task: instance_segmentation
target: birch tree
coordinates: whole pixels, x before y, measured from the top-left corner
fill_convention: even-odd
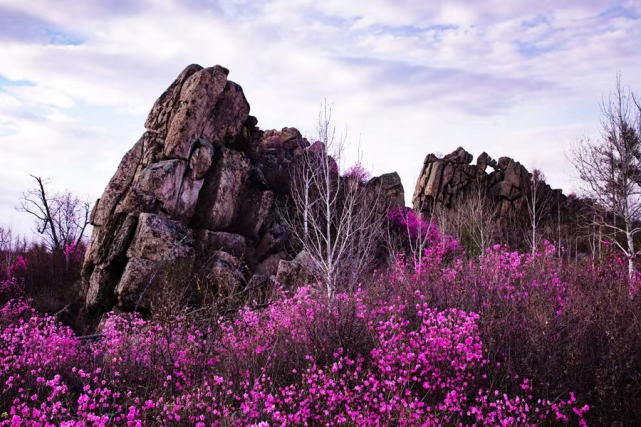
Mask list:
[[[551,201],[545,189],[546,184],[544,173],[535,167],[529,177],[529,181],[525,188],[525,197],[528,214],[530,233],[530,247],[532,255],[535,254],[538,243],[538,229],[543,219],[549,212],[551,205]]]
[[[608,100],[601,101],[601,138],[597,141],[593,141],[586,137],[573,145],[569,157],[585,186],[586,193],[603,209],[595,209],[594,224],[609,230],[614,234],[613,242],[627,257],[630,278],[635,270],[634,261],[637,255],[634,239],[641,230],[639,223],[641,212],[641,106],[639,99],[632,90],[621,86],[620,75],[617,75],[615,91],[609,95]]]
[[[315,143],[305,150],[292,171],[291,199],[296,211],[295,215],[288,214],[284,216],[295,239],[308,254],[311,261],[311,273],[324,283],[329,298],[333,298],[340,285],[353,290],[373,262],[378,241],[383,238],[383,222],[387,211],[379,207],[383,200],[380,189],[366,185],[364,177],[357,174],[340,175],[346,144],[346,135],[337,136],[336,129],[331,123],[331,109],[325,100],[321,107],[316,128]]]
[[[480,256],[484,258],[486,250],[492,242],[496,232],[497,225],[496,214],[493,207],[483,193],[482,186],[478,185],[461,201],[459,209],[463,215],[464,226],[467,232],[466,234],[476,249],[480,252]]]

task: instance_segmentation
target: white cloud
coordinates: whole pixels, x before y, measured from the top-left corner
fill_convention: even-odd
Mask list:
[[[366,162],[378,173],[398,170],[409,198],[424,155],[433,151],[447,153],[462,145],[475,155],[486,150],[493,158],[509,154],[527,166],[536,161],[554,186],[570,187],[562,144],[585,133],[597,135],[599,100],[612,89],[616,70],[622,71],[624,82],[641,91],[641,55],[636,42],[641,36],[640,7],[633,1],[582,0],[529,2],[372,0],[365,2],[319,1],[137,0],[79,2],[70,0],[27,2],[16,0],[0,0],[0,15],[10,16],[18,24],[0,29],[0,76],[11,81],[29,81],[32,86],[0,86],[0,223],[11,217],[21,230],[29,229],[29,218],[16,217],[10,200],[31,185],[29,173],[52,177],[57,186],[98,197],[126,151],[136,142],[150,106],[183,68],[190,63],[220,64],[230,68],[230,78],[241,85],[262,128],[298,127],[302,132],[311,128],[323,97],[333,103],[335,123],[341,128],[348,123],[353,157],[360,134]]]

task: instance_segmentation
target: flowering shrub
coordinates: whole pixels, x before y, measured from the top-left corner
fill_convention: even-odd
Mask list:
[[[570,389],[589,401],[599,425],[607,425],[621,419],[634,420],[634,408],[641,404],[641,397],[624,392],[641,387],[641,374],[633,366],[641,366],[641,356],[635,348],[641,347],[641,323],[636,313],[639,308],[639,279],[627,280],[626,260],[616,256],[603,263],[587,260],[582,265],[571,265],[555,256],[555,247],[547,242],[541,251],[534,254],[519,254],[500,244],[489,249],[485,257],[477,260],[454,259],[446,264],[430,264],[425,268],[415,268],[413,264],[400,260],[394,272],[382,274],[369,288],[369,298],[386,301],[397,295],[409,295],[417,289],[421,291],[430,307],[442,309],[454,308],[479,314],[479,328],[488,361],[489,375],[498,389],[506,391],[520,390],[522,376],[539,385],[541,396],[561,396]]]
[[[56,324],[52,317],[41,317],[24,302],[14,300],[4,306],[0,311],[0,324],[2,328],[0,336],[0,382],[2,389],[0,400],[0,408],[10,408],[13,424],[21,420],[28,420],[34,423],[50,423],[68,416],[68,410],[57,400],[60,395],[67,393],[66,385],[61,381],[62,377],[68,378],[72,368],[79,360],[79,349],[73,332],[69,329]]]
[[[547,242],[538,254],[519,254],[502,245],[493,246],[482,259],[468,260],[446,243],[447,239],[433,231],[423,257],[408,263],[401,257],[393,268],[380,274],[353,294],[339,294],[330,300],[319,286],[301,287],[292,296],[285,293],[261,310],[244,309],[227,318],[198,318],[185,311],[164,319],[143,319],[135,314],[111,314],[101,323],[98,340],[81,339],[51,316],[40,314],[18,296],[0,308],[0,426],[21,425],[103,426],[110,425],[284,426],[303,425],[487,426],[582,425],[610,425],[618,421],[632,423],[638,407],[641,376],[639,369],[639,277],[628,280],[625,260],[615,256],[606,262],[569,265],[557,257],[555,248]],[[406,231],[416,218],[401,216]],[[33,262],[15,268],[32,268]]]
[[[15,261],[8,269],[7,274],[8,278],[14,278],[23,277],[26,273],[28,268],[28,264],[26,259],[22,256],[18,256]]]
[[[84,261],[84,257],[86,248],[83,244],[77,245],[74,243],[65,246],[63,250],[63,255],[64,253],[66,263],[81,263]]]
[[[2,300],[14,299],[23,295],[25,291],[24,280],[27,270],[28,264],[25,258],[18,256],[12,265],[7,269],[6,276],[3,280],[0,280],[0,303],[5,302]]]
[[[388,219],[392,229],[405,238],[406,242],[404,247],[411,247],[414,251],[410,254],[405,254],[401,258],[399,262],[404,263],[407,255],[411,256],[414,270],[429,270],[452,258],[459,258],[462,254],[463,250],[458,241],[451,236],[442,233],[434,223],[429,222],[418,216],[411,209],[404,207],[393,207],[388,212]]]
[[[343,176],[346,178],[351,178],[356,180],[361,183],[366,183],[371,177],[371,173],[360,163],[356,163],[350,167],[346,171]]]
[[[366,305],[361,292],[354,296],[342,295],[329,302],[323,293],[307,286],[290,298],[284,298],[263,312],[244,311],[234,320],[221,320],[216,328],[201,331],[181,316],[164,325],[131,316],[110,316],[103,325],[103,339],[84,348],[70,330],[55,323],[51,317],[38,315],[23,302],[8,303],[0,314],[3,330],[0,340],[2,399],[0,409],[7,411],[0,425],[24,424],[91,425],[141,425],[157,420],[162,424],[211,425],[317,425],[495,425],[536,425],[541,418],[582,419],[582,409],[570,401],[558,403],[533,399],[532,388],[525,379],[520,394],[498,393],[483,375],[487,365],[478,328],[479,315],[453,309],[441,311],[431,308],[422,293],[414,292],[412,302],[399,298],[393,303]],[[369,336],[368,340],[349,338],[354,334]]]
[[[426,240],[429,242],[437,242],[443,238],[435,224],[429,223],[415,214],[412,210],[406,207],[393,207],[388,212],[388,218],[392,224],[394,226],[402,232],[406,230],[411,239],[417,239]]]

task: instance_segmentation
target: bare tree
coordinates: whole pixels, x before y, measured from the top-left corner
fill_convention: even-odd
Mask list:
[[[546,190],[545,176],[541,170],[534,168],[529,177],[529,181],[525,188],[525,198],[529,216],[530,240],[532,256],[535,254],[538,243],[539,226],[544,217],[548,214],[551,207],[551,200]]]
[[[594,221],[596,225],[611,230],[614,235],[613,242],[628,258],[628,266],[630,277],[634,271],[634,261],[637,256],[633,237],[641,231],[638,221],[641,213],[641,106],[635,95],[630,89],[621,86],[620,75],[617,73],[615,93],[611,93],[607,101],[603,100],[601,104],[602,117],[601,124],[601,141],[594,142],[585,137],[573,145],[569,156],[585,186],[586,193],[601,206],[602,210],[597,209]],[[624,237],[620,242],[618,236]]]
[[[346,136],[337,137],[335,127],[331,125],[331,109],[325,100],[321,107],[316,128],[316,142],[306,149],[292,172],[291,199],[296,210],[296,215],[284,215],[293,235],[310,257],[313,274],[325,284],[328,296],[333,298],[340,283],[350,289],[356,285],[373,261],[378,240],[382,237],[386,210],[378,208],[382,200],[380,189],[368,186],[359,175],[340,176],[341,164],[344,155]]]
[[[446,217],[444,216],[438,216],[432,215],[428,218],[426,218],[421,214],[422,210],[419,210],[415,217],[417,217],[415,234],[412,236],[412,231],[409,226],[409,222],[407,222],[407,236],[409,237],[410,247],[413,254],[416,254],[415,267],[421,266],[425,251],[425,250],[430,242],[430,235],[434,227],[436,227],[436,220]],[[434,207],[433,212],[437,210],[436,203],[432,201]]]
[[[70,244],[79,244],[84,236],[84,232],[90,221],[90,210],[91,206],[89,202],[81,199],[69,192],[51,194],[46,187],[51,181],[30,174],[36,180],[37,186],[22,194],[18,211],[29,213],[36,218],[36,225],[38,233],[42,234],[52,250],[59,250]]]
[[[479,185],[470,192],[465,198],[461,200],[458,209],[462,214],[464,226],[467,235],[476,249],[480,252],[481,257],[484,257],[485,253],[496,233],[497,222],[496,218],[496,214],[493,207],[483,193],[482,189],[483,187]]]
[[[556,227],[557,225],[556,236],[557,256],[560,257],[562,256],[562,246],[565,242],[562,237],[561,206],[560,202],[557,198],[556,205],[556,216],[557,222]]]
[[[391,255],[390,260],[395,263],[399,254],[408,255],[412,257],[415,269],[421,268],[423,257],[426,249],[431,241],[433,231],[437,226],[438,217],[433,213],[437,205],[433,199],[425,199],[421,201],[419,208],[414,211],[409,208],[396,208],[393,212],[394,219],[388,222],[388,227],[386,236],[388,253]],[[404,225],[404,229],[398,230],[398,225]],[[400,236],[396,231],[401,231]]]

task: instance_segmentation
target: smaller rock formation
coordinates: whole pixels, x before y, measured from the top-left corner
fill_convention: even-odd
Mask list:
[[[516,249],[528,250],[524,247],[523,230],[528,229],[529,214],[526,197],[530,189],[532,174],[518,162],[508,157],[502,157],[497,160],[492,159],[486,152],[482,153],[477,160],[476,164],[472,164],[472,155],[460,147],[453,152],[441,158],[433,154],[427,154],[413,197],[413,207],[416,212],[421,212],[429,216],[435,208],[456,209],[458,202],[464,201],[473,192],[480,192],[487,202],[487,206],[494,211],[503,236],[502,241],[508,241]],[[542,212],[541,225],[548,228],[546,235],[558,237],[558,230],[573,221],[572,209],[567,198],[560,190],[554,190],[544,183],[540,189],[537,198],[540,202],[546,199],[546,208]],[[488,166],[494,170],[488,172]]]
[[[374,177],[368,181],[367,186],[373,189],[377,189],[380,188],[382,196],[386,198],[390,207],[401,207],[405,206],[404,191],[400,176],[395,172],[392,173],[384,174],[378,177]]]
[[[314,268],[314,263],[310,255],[306,251],[301,251],[292,261],[282,260],[279,261],[277,273],[275,279],[276,282],[283,286],[284,289],[290,291],[302,285],[310,282]]]
[[[413,207],[416,211],[431,212],[435,203],[451,207],[455,201],[465,198],[472,190],[479,190],[498,206],[499,216],[520,215],[526,206],[524,197],[531,179],[531,173],[518,162],[508,157],[502,157],[495,161],[485,152],[478,157],[476,165],[472,164],[473,156],[460,147],[453,152],[440,159],[433,154],[428,154],[425,159],[422,171],[417,182],[413,198]],[[552,190],[547,184],[543,190],[547,195],[562,194],[559,190]],[[491,173],[486,171],[488,166],[492,168]]]

